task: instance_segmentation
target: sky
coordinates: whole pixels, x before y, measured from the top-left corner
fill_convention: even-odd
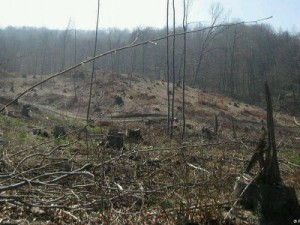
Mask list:
[[[94,30],[96,25],[97,0],[0,0],[0,27],[15,26],[47,27],[50,29],[65,29],[71,19],[71,24],[72,28]],[[192,5],[190,9],[189,18],[190,22],[201,22],[208,25],[211,18],[209,11],[212,4],[219,3],[223,6],[225,15],[232,20],[251,21],[272,16],[274,17],[264,22],[271,24],[277,31],[282,30],[287,30],[294,33],[300,33],[300,0],[192,0]],[[115,27],[132,29],[138,27],[144,27],[149,26],[161,28],[165,26],[166,10],[166,0],[101,0],[99,28],[104,28]],[[177,20],[181,22],[182,16],[182,12],[183,0],[176,0],[176,8]]]

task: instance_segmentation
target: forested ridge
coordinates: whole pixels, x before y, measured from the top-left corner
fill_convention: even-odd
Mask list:
[[[187,35],[187,48],[186,83],[194,87],[227,95],[254,104],[261,104],[263,99],[261,95],[264,81],[269,81],[273,95],[277,105],[277,110],[284,110],[289,113],[296,114],[300,112],[300,78],[299,74],[300,68],[300,45],[299,34],[292,34],[286,31],[276,31],[268,25],[264,24],[250,25],[239,24],[228,26],[212,27],[199,32],[192,33]],[[92,55],[94,31],[77,30],[69,27],[65,30],[51,30],[44,28],[31,28],[27,27],[19,28],[9,27],[0,31],[0,61],[1,79],[4,79],[6,72],[24,75],[32,74],[41,75],[50,74],[64,69],[82,61]],[[110,71],[119,73],[138,74],[156,79],[166,80],[166,39],[155,43],[150,43],[111,54],[97,61],[95,66],[102,71]],[[129,44],[134,41],[141,42],[165,36],[165,29],[159,29],[147,27],[133,30],[107,29],[99,31],[97,52],[100,53]],[[176,36],[175,62],[176,68],[176,84],[181,86],[183,66],[183,36]],[[197,25],[189,30],[202,28]],[[176,32],[182,32],[182,28],[177,28]]]

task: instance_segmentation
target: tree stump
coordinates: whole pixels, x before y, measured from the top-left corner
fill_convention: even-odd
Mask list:
[[[43,137],[45,137],[49,138],[49,136],[48,132],[41,128],[33,128],[32,131],[33,134],[36,135]]]
[[[202,137],[206,140],[212,141],[211,140],[213,139],[214,135],[212,131],[207,127],[203,127],[201,130]]]
[[[119,106],[123,106],[124,104],[124,102],[122,98],[123,97],[117,96],[115,98],[115,104],[117,104]]]
[[[111,129],[108,134],[106,139],[106,143],[105,146],[111,148],[120,150],[121,149],[124,147],[123,137],[123,133],[118,131],[117,129]]]
[[[67,134],[64,127],[60,126],[55,126],[53,130],[53,134],[55,138],[58,138],[63,137]]]
[[[23,105],[22,109],[21,114],[27,117],[30,117],[31,105],[29,104],[25,104],[27,105]]]
[[[127,138],[128,140],[137,141],[142,141],[143,139],[141,132],[141,130],[139,129],[129,129],[128,132]]]

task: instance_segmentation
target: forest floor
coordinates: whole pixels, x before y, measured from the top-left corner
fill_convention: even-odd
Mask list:
[[[89,75],[75,80],[69,75],[58,77],[32,90],[19,100],[19,105],[8,106],[8,112],[0,116],[0,148],[1,152],[0,167],[0,223],[21,224],[187,224],[192,221],[196,224],[257,224],[257,215],[236,205],[231,213],[227,215],[234,204],[233,188],[236,178],[242,175],[252,155],[260,135],[261,127],[265,125],[266,113],[264,109],[237,101],[230,98],[189,87],[186,90],[186,137],[181,141],[182,123],[182,91],[180,87],[175,87],[174,137],[172,141],[167,135],[167,85],[164,81],[148,79],[134,75],[103,73],[98,72],[93,83],[92,101],[89,126],[85,124],[89,92]],[[281,173],[285,184],[294,188],[300,198],[300,164],[299,145],[300,129],[296,126],[292,117],[275,111],[276,137]],[[40,76],[13,76],[7,79],[4,91],[4,81],[0,79],[0,106],[39,81]],[[109,132],[113,127],[123,134],[125,148],[118,150],[105,147],[105,142]],[[128,129],[141,129],[142,139],[128,138]],[[32,104],[30,117],[25,117],[20,114],[23,104]],[[63,127],[67,134],[59,138],[54,137],[54,129],[57,125]],[[251,175],[255,176],[258,171],[257,167]]]

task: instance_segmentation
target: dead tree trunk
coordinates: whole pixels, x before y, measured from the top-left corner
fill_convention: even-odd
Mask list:
[[[167,61],[166,60],[167,70],[167,75],[166,73],[167,79],[167,100],[168,104],[167,121],[167,132],[169,136],[170,134],[171,119],[171,115],[170,110],[171,110],[170,95],[170,72],[169,47],[169,36],[168,38],[169,32],[169,0],[167,0],[167,10],[166,27],[166,33],[167,31],[166,37],[167,35],[166,42],[167,47],[166,51],[166,55]]]
[[[172,88],[172,94],[171,109],[171,113],[170,130],[170,138],[173,138],[173,133],[174,129],[173,124],[174,126],[174,116],[175,98],[175,79],[176,75],[175,66],[176,62],[175,61],[176,40],[176,17],[175,4],[175,0],[172,1],[173,11],[173,30],[174,34],[173,39],[172,58],[172,83],[173,81]]]
[[[268,84],[266,81],[265,86],[266,101],[267,107],[267,118],[268,140],[268,148],[266,153],[265,166],[262,171],[262,178],[264,182],[264,183],[272,185],[273,184],[280,183],[282,180],[280,174],[279,166],[277,156],[274,125],[273,116],[273,110],[272,105],[271,96]]]
[[[284,185],[281,178],[277,156],[274,126],[272,105],[271,96],[268,84],[265,82],[265,89],[267,108],[267,134],[264,132],[243,176],[237,180],[235,187],[235,194],[239,199],[240,204],[246,208],[259,212],[260,217],[259,220],[261,225],[267,225],[271,224],[273,225],[292,224],[294,220],[300,218],[300,208],[296,194],[294,189]],[[250,176],[245,175],[250,172],[256,162],[259,162],[260,170],[259,174],[255,178],[249,179],[244,179]],[[268,139],[265,141],[266,135]]]

